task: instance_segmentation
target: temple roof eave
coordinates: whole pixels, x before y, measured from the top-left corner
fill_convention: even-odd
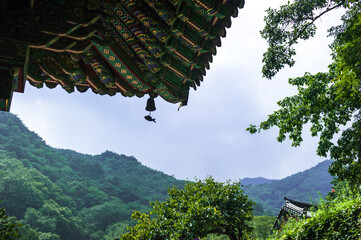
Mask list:
[[[231,18],[238,16],[238,8],[244,8],[244,0],[160,0],[118,1],[112,0],[100,1],[96,0],[79,2],[34,0],[28,6],[18,6],[9,3],[6,14],[0,17],[2,24],[0,28],[0,51],[5,49],[6,44],[15,44],[15,51],[19,57],[0,57],[0,64],[7,72],[15,65],[19,67],[21,75],[34,86],[39,87],[46,86],[52,88],[60,84],[69,93],[75,91],[84,92],[91,88],[94,93],[112,95],[119,93],[128,97],[136,96],[141,97],[149,93],[156,93],[170,103],[187,102],[190,87],[196,89],[201,83],[212,60],[212,56],[217,54],[217,47],[221,47],[221,38],[226,36],[226,29],[231,26]],[[21,16],[17,21],[22,23],[16,25],[7,20],[16,15]],[[22,49],[26,46],[31,50],[26,53]]]

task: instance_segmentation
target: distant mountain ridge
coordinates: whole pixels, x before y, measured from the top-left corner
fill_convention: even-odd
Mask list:
[[[245,185],[244,188],[245,193],[253,200],[259,204],[257,207],[263,209],[258,209],[258,214],[263,214],[267,213],[275,216],[284,202],[283,197],[287,197],[296,200],[306,202],[316,201],[320,196],[325,197],[331,190],[333,177],[329,174],[328,169],[332,162],[331,160],[326,160],[316,165],[316,166],[302,172],[297,173],[280,180],[276,180],[269,183],[254,185]]]
[[[242,185],[257,185],[267,183],[269,183],[277,180],[275,179],[269,179],[261,177],[251,178],[246,177],[246,178],[241,179],[240,181]]]

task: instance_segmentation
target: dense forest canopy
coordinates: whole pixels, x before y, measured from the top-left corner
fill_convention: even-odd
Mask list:
[[[32,233],[32,239],[39,237],[50,236],[49,239],[113,239],[121,234],[131,222],[131,215],[134,210],[146,211],[150,209],[149,201],[165,200],[168,188],[175,186],[183,187],[185,183],[163,173],[144,166],[134,158],[107,151],[95,156],[82,154],[69,150],[55,149],[49,146],[36,134],[28,130],[18,117],[8,113],[0,112],[0,206],[5,208],[9,216],[14,216],[24,224],[29,224],[32,229],[36,229],[35,233],[28,227],[23,229],[23,240]]]

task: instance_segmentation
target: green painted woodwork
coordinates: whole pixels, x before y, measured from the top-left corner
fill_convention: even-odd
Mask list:
[[[125,65],[121,60],[114,52],[114,51],[107,46],[101,46],[97,44],[96,47],[101,53],[107,61],[117,72],[118,74],[122,76],[124,80],[128,82],[129,84],[137,89],[142,92],[148,92],[151,88],[146,84],[128,68]],[[101,73],[105,71],[103,70],[106,66],[101,66],[102,69],[100,69],[100,64],[96,64],[99,65],[96,67],[100,70],[95,69],[96,72]],[[111,79],[106,80],[111,82]]]
[[[220,45],[220,38],[225,36],[225,29],[231,25],[231,17],[235,17],[244,4],[244,0],[105,0],[82,0],[78,1],[60,0],[5,0],[0,18],[0,65],[7,69],[17,67],[20,72],[16,77],[12,77],[13,86],[9,91],[7,99],[2,98],[0,102],[1,110],[9,110],[13,90],[23,92],[25,79],[33,86],[41,88],[45,85],[51,89],[59,85],[69,93],[77,90],[83,93],[90,88],[94,93],[112,95],[119,93],[128,97],[136,96],[141,97],[149,93],[156,93],[170,103],[187,102],[190,87],[199,86],[212,59],[212,55],[216,55],[216,47]]]

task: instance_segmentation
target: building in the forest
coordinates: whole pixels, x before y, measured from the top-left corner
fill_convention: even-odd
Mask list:
[[[280,230],[285,223],[290,219],[311,217],[310,207],[311,208],[316,208],[317,206],[308,203],[297,201],[284,197],[285,202],[284,206],[282,206],[279,213],[273,226],[273,230]]]
[[[42,88],[45,84],[49,89],[59,85],[66,91],[70,93],[76,90],[83,92],[91,89],[94,93],[112,95],[119,93],[127,97],[148,95],[153,98],[159,95],[168,102],[186,105],[190,88],[197,88],[205,75],[217,47],[221,46],[221,37],[225,37],[227,28],[231,27],[231,17],[236,17],[239,9],[244,7],[244,0],[76,0],[3,0],[0,13],[0,110],[9,111],[13,92],[23,92],[26,79],[33,87]]]

